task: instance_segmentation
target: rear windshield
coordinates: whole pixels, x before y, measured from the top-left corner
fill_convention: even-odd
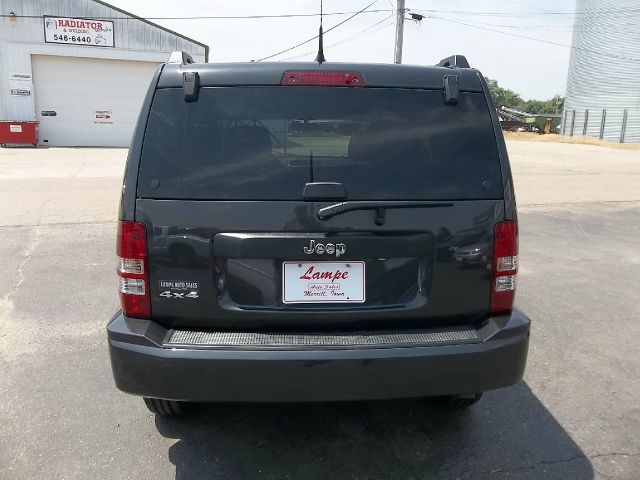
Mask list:
[[[344,185],[349,200],[384,200],[485,199],[502,197],[500,166],[495,137],[486,101],[481,93],[461,93],[458,105],[445,105],[441,91],[382,88],[304,87],[223,87],[201,89],[198,102],[185,103],[182,89],[161,89],[156,92],[145,134],[138,184],[138,195],[144,198],[169,199],[271,200],[301,200],[306,182],[339,182]]]

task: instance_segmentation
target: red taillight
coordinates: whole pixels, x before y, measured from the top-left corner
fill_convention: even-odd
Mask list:
[[[491,312],[496,313],[512,310],[513,306],[516,286],[516,279],[518,264],[518,234],[517,223],[513,221],[498,222],[495,227],[494,244],[494,254],[492,274]]]
[[[350,87],[366,86],[363,76],[358,72],[332,71],[285,71],[280,85],[287,86],[352,86]]]
[[[118,225],[117,244],[116,250],[118,255],[117,268],[121,306],[124,314],[131,317],[142,318],[149,318],[151,313],[148,274],[148,264],[146,230],[144,224],[140,222],[120,221]]]

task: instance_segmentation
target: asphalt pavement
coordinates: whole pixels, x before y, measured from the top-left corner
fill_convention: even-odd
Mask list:
[[[418,400],[325,404],[231,404],[199,406],[186,418],[158,419],[147,411],[141,399],[118,392],[112,382],[104,326],[117,308],[114,246],[118,198],[126,150],[116,149],[0,149],[0,390],[0,479],[327,479],[545,479],[640,478],[640,306],[637,293],[640,282],[640,151],[615,150],[596,146],[515,142],[508,144],[513,165],[519,209],[521,269],[516,303],[534,321],[525,380],[514,387],[487,393],[480,403],[465,412],[450,412],[431,401]]]

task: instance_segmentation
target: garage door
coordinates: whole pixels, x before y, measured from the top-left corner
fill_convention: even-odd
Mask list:
[[[99,146],[128,147],[141,104],[157,64],[152,62],[127,61],[70,57],[33,55],[32,62],[36,116],[40,122],[39,143],[43,145],[60,146]]]

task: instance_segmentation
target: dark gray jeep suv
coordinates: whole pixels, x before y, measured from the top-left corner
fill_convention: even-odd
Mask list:
[[[157,70],[143,105],[129,153],[122,192],[117,244],[119,287],[122,308],[107,326],[114,379],[119,390],[142,396],[153,413],[168,415],[180,412],[185,402],[254,401],[330,401],[441,396],[462,407],[474,403],[484,391],[512,385],[523,377],[531,322],[513,306],[518,258],[516,207],[508,158],[496,113],[484,79],[462,56],[449,57],[433,67],[395,65],[302,63],[194,64],[186,54],[178,53]]]

